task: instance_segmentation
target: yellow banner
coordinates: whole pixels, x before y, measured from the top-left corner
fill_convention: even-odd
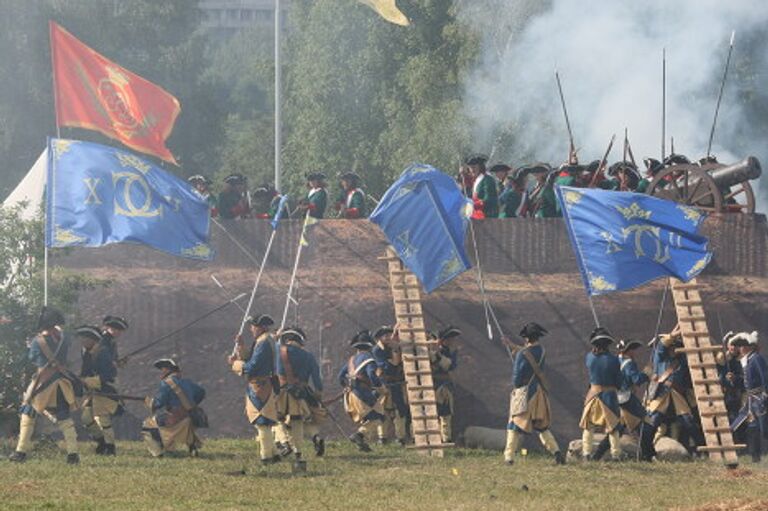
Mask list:
[[[408,18],[400,11],[396,4],[396,0],[357,0],[360,2],[370,7],[386,20],[394,24],[402,26],[406,26],[410,25]]]

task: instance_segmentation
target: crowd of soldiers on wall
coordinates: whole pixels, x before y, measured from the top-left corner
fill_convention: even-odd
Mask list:
[[[315,456],[324,456],[326,446],[320,427],[330,419],[339,430],[344,430],[327,406],[340,398],[356,429],[348,438],[362,452],[371,452],[371,443],[396,442],[403,447],[410,443],[410,416],[398,325],[359,331],[349,339],[350,355],[341,365],[337,381],[344,390],[337,398],[323,399],[323,382],[317,360],[307,345],[311,342],[302,327],[294,326],[275,331],[272,318],[265,314],[248,317],[249,336],[238,335],[227,363],[245,381],[245,419],[256,429],[261,463],[266,466],[288,459],[296,471],[306,470],[305,439],[310,440]],[[80,463],[74,414],[80,408],[81,423],[95,444],[95,455],[116,456],[112,417],[122,414],[126,399],[143,400],[149,412],[142,425],[142,436],[151,455],[160,458],[180,444],[194,457],[203,446],[196,429],[208,427],[208,418],[200,406],[206,390],[184,375],[175,360],[166,357],[153,363],[160,377],[155,395],[145,398],[120,395],[116,385],[117,374],[128,359],[118,357],[119,340],[130,327],[124,317],[106,316],[100,325],[81,325],[73,331],[82,359],[79,374],[66,365],[71,339],[61,312],[45,307],[39,319],[38,331],[29,344],[29,360],[36,368],[20,406],[20,435],[10,461],[24,462],[30,452],[36,419],[41,415],[55,424],[64,436],[68,464]],[[704,440],[686,357],[679,328],[650,342],[651,364],[641,371],[641,342],[616,339],[606,328],[596,328],[588,338],[592,347],[585,360],[589,383],[581,419],[583,459],[600,461],[608,452],[612,460],[621,460],[620,435],[636,435],[639,440],[639,461],[655,460],[655,440],[664,435],[674,436],[694,455]],[[512,380],[504,461],[512,465],[524,437],[534,432],[559,465],[567,460],[551,430],[553,419],[549,397],[552,390],[546,375],[546,352],[542,340],[548,333],[545,327],[531,321],[520,330],[521,345],[504,336],[511,358]],[[768,366],[760,352],[757,332],[727,333],[723,340],[723,351],[717,361],[731,429],[737,443],[745,443],[754,462],[760,461],[764,436],[768,436],[767,396]],[[453,373],[460,371],[458,352],[465,341],[459,328],[448,326],[430,335],[430,359],[442,442],[454,441],[453,416],[462,413],[454,399]],[[596,447],[593,434],[598,431],[606,434]]]
[[[487,167],[488,158],[480,155],[467,158],[457,173],[457,182],[464,193],[474,204],[473,219],[528,217],[546,218],[562,216],[554,191],[555,185],[646,193],[651,182],[659,172],[672,165],[692,164],[686,156],[673,154],[661,161],[651,158],[644,159],[642,172],[633,161],[620,161],[608,166],[598,159],[582,166],[574,154],[558,168],[542,162],[515,168],[501,162]],[[250,191],[246,177],[240,174],[232,174],[224,179],[224,187],[217,197],[211,192],[211,180],[201,175],[192,176],[188,181],[210,202],[212,215],[226,219],[245,218],[274,219],[280,203],[280,193],[268,184]],[[367,218],[369,199],[376,202],[365,190],[360,176],[351,172],[339,175],[338,192],[329,212],[328,178],[324,173],[314,172],[306,176],[307,193],[292,210],[290,205],[285,206],[289,211],[284,217],[307,214],[318,219],[330,217],[345,219]],[[702,160],[698,164],[713,163],[714,159],[710,157]]]

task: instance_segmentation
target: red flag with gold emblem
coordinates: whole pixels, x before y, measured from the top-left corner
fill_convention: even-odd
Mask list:
[[[160,87],[114,63],[80,41],[56,23],[50,21],[50,32],[57,125],[95,130],[135,150],[158,157],[166,161],[177,163],[165,144],[180,111],[180,104],[175,97]]]

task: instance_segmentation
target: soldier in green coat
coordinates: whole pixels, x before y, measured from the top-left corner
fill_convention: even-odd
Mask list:
[[[498,201],[498,192],[496,182],[494,178],[486,173],[486,165],[487,158],[483,156],[475,156],[467,159],[466,164],[469,168],[470,173],[474,180],[472,191],[472,199],[474,203],[474,210],[472,218],[476,219],[493,218],[498,217],[499,210]]]
[[[299,205],[299,209],[308,213],[312,218],[323,219],[327,204],[328,196],[325,183],[326,177],[323,173],[315,172],[307,175],[307,187],[309,190],[306,199],[302,200]]]
[[[336,208],[339,213],[339,218],[352,219],[367,218],[367,209],[365,200],[366,194],[360,187],[360,178],[356,173],[349,172],[340,177],[341,186],[343,191],[336,204]]]
[[[539,218],[545,218],[558,217],[557,204],[553,185],[555,174],[547,163],[538,163],[529,168],[528,173],[533,175],[537,182],[536,186],[530,194],[531,210],[532,216]]]

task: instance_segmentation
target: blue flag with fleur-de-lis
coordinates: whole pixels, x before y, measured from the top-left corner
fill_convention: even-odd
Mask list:
[[[213,260],[214,252],[209,244],[210,214],[208,202],[186,182],[131,152],[90,142],[60,139],[48,139],[48,171],[46,201],[46,246],[51,247],[68,247],[77,246],[96,247],[119,242],[141,243],[177,256],[203,260]]]
[[[588,294],[595,295],[635,288],[657,278],[671,276],[687,282],[699,274],[711,260],[713,254],[708,249],[708,239],[697,232],[706,215],[696,208],[643,194],[557,186],[556,191],[583,280]]]
[[[371,221],[380,227],[402,261],[418,277],[427,294],[472,267],[465,253],[465,235],[473,204],[465,198],[455,180],[432,166],[420,164],[411,164],[387,191],[370,217]]]

